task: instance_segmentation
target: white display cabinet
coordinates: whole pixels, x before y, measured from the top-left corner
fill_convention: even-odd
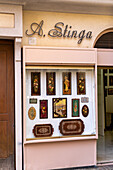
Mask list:
[[[25,114],[26,118],[26,140],[36,140],[52,138],[74,137],[79,136],[96,135],[96,129],[95,106],[95,71],[94,67],[79,67],[75,66],[73,67],[67,66],[63,67],[59,66],[46,66],[48,67],[40,66],[26,66],[25,73],[25,77],[26,99],[26,110]],[[48,94],[47,89],[48,84],[47,83],[47,73],[54,73],[54,94]],[[32,85],[33,84],[32,75],[34,73],[40,75],[37,79],[36,84],[39,79],[38,85],[40,92],[36,94],[31,92],[33,88]],[[81,84],[82,77],[80,78],[80,82],[77,76],[79,72],[82,76],[82,72],[84,75],[83,85],[85,89],[81,93],[76,90],[81,88]],[[67,82],[67,87],[66,86],[66,78],[65,74],[69,75]],[[67,89],[67,93],[62,91]],[[41,114],[45,113],[45,116],[41,115]],[[41,103],[42,100],[42,105]],[[56,110],[56,115],[55,113]]]

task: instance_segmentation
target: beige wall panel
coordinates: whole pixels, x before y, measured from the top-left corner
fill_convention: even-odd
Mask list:
[[[28,28],[28,32],[31,33],[30,30],[30,25],[34,22],[38,23],[39,24],[41,20],[44,20],[43,28],[44,34],[46,35],[45,37],[41,37],[36,34],[35,33],[32,37],[36,38],[36,43],[34,43],[34,45],[41,46],[68,47],[85,48],[89,48],[93,47],[96,37],[103,31],[110,28],[113,28],[113,16],[92,15],[82,14],[62,13],[50,12],[30,11],[24,11],[23,14],[23,19],[24,23],[23,28],[24,35],[23,40],[23,45],[29,45],[29,40],[28,36],[26,36],[25,32]],[[86,30],[86,34],[88,31],[92,31],[92,37],[93,38],[89,39],[84,38],[80,44],[77,43],[79,39],[80,38],[65,38],[61,37],[57,38],[53,38],[49,36],[48,35],[49,30],[53,29],[55,24],[59,22],[63,22],[64,24],[64,26],[62,26],[62,30],[64,31],[66,25],[68,24],[68,26],[72,26],[71,30],[77,30],[78,33],[83,30]]]
[[[14,5],[0,4],[0,14],[3,16],[1,16],[0,19],[0,36],[3,37],[22,37],[23,33],[22,17],[22,6],[18,5]],[[2,17],[3,17],[4,14],[4,20],[3,22],[3,18],[1,21],[1,18]],[[13,21],[12,19],[13,17]]]
[[[14,14],[6,14],[0,13],[0,28],[14,28],[15,26],[15,19]]]

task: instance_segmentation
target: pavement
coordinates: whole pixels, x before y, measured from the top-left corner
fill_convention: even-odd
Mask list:
[[[113,165],[100,165],[102,166],[89,167],[76,168],[72,168],[60,169],[63,170],[113,170]]]
[[[94,167],[90,167],[78,168],[73,169],[75,170],[113,170],[113,165],[107,165],[105,166],[100,166]]]
[[[107,166],[103,166],[91,167],[79,168],[75,168],[75,170],[113,170],[113,165],[105,165]]]

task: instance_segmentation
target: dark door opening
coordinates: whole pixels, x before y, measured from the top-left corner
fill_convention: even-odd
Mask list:
[[[13,170],[14,168],[14,57],[13,53],[14,49],[14,45],[13,41],[5,40],[0,40],[0,169],[9,169]]]
[[[113,68],[109,67],[105,68],[102,68],[98,69],[98,106],[98,130],[99,138],[97,144],[97,157],[98,163],[103,163],[113,162]]]
[[[97,80],[98,86],[97,84],[98,90],[98,130],[99,138],[97,142],[97,162],[100,163],[106,163],[113,162],[113,67],[108,67],[112,65],[111,64],[110,62],[109,65],[102,67],[98,68],[97,73],[98,82]],[[109,49],[113,49],[113,32],[111,31],[108,32],[103,34],[97,41],[94,48]],[[108,54],[109,56],[109,53]]]

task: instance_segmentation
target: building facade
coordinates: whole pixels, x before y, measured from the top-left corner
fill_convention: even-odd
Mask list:
[[[75,1],[70,3],[62,2],[58,11],[56,2],[49,2],[42,5],[40,1],[37,8],[35,4],[23,3],[10,5],[0,4],[1,17],[0,30],[1,39],[0,42],[0,54],[1,73],[4,73],[0,76],[1,86],[1,91],[0,104],[1,108],[0,117],[0,131],[1,141],[0,146],[1,152],[0,159],[1,157],[0,167],[6,166],[2,162],[8,159],[11,165],[17,169],[25,169],[26,170],[37,169],[41,170],[91,166],[95,166],[99,163],[112,162],[111,158],[104,158],[100,153],[100,147],[101,143],[105,149],[103,140],[106,134],[104,130],[108,131],[112,124],[112,95],[113,77],[112,40],[113,24],[112,7],[112,2],[107,3],[106,1],[95,4],[85,1],[84,3]],[[99,136],[104,136],[101,141]],[[47,5],[49,5],[47,11]],[[80,7],[78,11],[78,6]],[[109,152],[107,153],[109,157]]]

